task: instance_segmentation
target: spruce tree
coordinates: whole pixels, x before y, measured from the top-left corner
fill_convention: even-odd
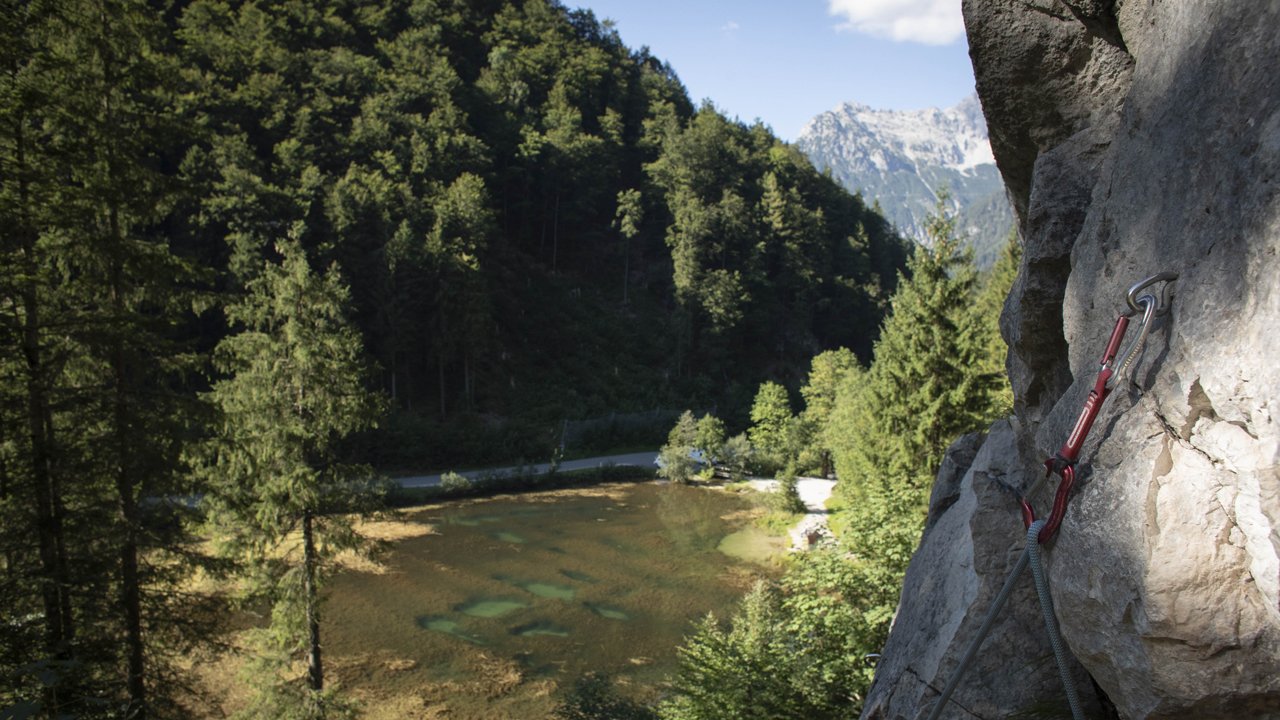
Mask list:
[[[917,247],[907,267],[911,277],[901,279],[868,371],[846,373],[841,381],[826,432],[837,470],[832,526],[851,555],[852,568],[863,591],[860,601],[868,652],[873,652],[887,635],[907,565],[917,543],[924,520],[929,490],[946,448],[960,434],[983,430],[996,413],[993,390],[996,378],[983,363],[987,348],[974,302],[977,280],[971,252],[962,248],[940,200],[936,216],[929,222],[930,245]]]
[[[983,362],[987,348],[979,317],[973,308],[978,279],[970,250],[962,246],[954,231],[954,219],[947,216],[941,203],[928,226],[930,244],[917,247],[908,265],[909,278],[901,280],[875,349],[873,362],[866,376],[857,384],[849,384],[838,398],[827,438],[835,452],[836,468],[841,481],[841,496],[868,483],[904,483],[915,488],[928,488],[948,445],[961,434],[983,429],[993,414],[992,392],[997,379]]]
[[[192,358],[179,338],[190,308],[195,269],[175,253],[165,224],[175,193],[170,164],[183,142],[170,105],[177,77],[161,16],[145,3],[129,0],[69,1],[5,6],[6,45],[16,42],[16,55],[6,58],[0,97],[3,125],[0,219],[6,227],[1,263],[6,277],[0,301],[7,329],[23,359],[4,359],[6,392],[22,410],[21,435],[9,436],[9,496],[28,508],[15,530],[37,537],[35,547],[5,543],[16,564],[31,574],[42,607],[43,641],[23,650],[40,679],[39,708],[47,714],[149,716],[172,697],[169,656],[193,637],[176,583],[191,555],[180,509],[168,500],[186,492],[179,456],[194,419],[184,379]],[[25,699],[20,678],[10,699]]]
[[[253,676],[260,692],[250,714],[260,717],[331,717],[340,707],[326,687],[321,648],[321,586],[336,553],[368,545],[354,530],[349,512],[371,509],[375,494],[368,469],[342,463],[336,444],[346,436],[373,425],[380,405],[365,389],[361,339],[345,317],[349,295],[334,265],[323,274],[314,273],[296,239],[278,244],[280,263],[268,263],[248,285],[245,297],[227,308],[227,317],[238,331],[221,342],[216,351],[217,366],[228,376],[216,382],[208,397],[220,413],[216,436],[210,443],[203,471],[212,487],[204,502],[219,552],[243,563],[251,594],[271,602],[270,625],[252,633],[261,654]],[[305,680],[290,676],[290,663],[301,658],[307,667]]]
[[[672,684],[673,697],[661,707],[660,714],[664,720],[744,720],[760,718],[814,717],[790,682],[790,667],[793,650],[784,619],[779,592],[759,581],[743,600],[727,628],[711,614],[695,625],[694,630],[679,650],[680,668]]]
[[[794,420],[787,391],[783,386],[767,380],[760,387],[753,402],[750,415],[753,424],[747,433],[755,450],[765,455],[775,464],[780,466],[792,461],[793,449],[792,436]]]
[[[974,304],[985,349],[982,366],[985,371],[999,377],[993,392],[994,412],[999,415],[1010,415],[1013,411],[1013,394],[1006,373],[1008,347],[1001,335],[999,323],[1005,301],[1018,274],[1021,262],[1022,247],[1015,228],[1010,233],[1003,250],[992,268],[984,275],[982,287]]]

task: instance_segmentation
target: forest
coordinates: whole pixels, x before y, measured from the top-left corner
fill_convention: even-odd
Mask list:
[[[0,12],[0,617],[0,705],[19,717],[184,717],[181,658],[225,608],[183,584],[193,572],[251,574],[246,585],[282,609],[262,640],[280,663],[316,625],[313,603],[327,554],[363,545],[344,518],[365,509],[373,471],[550,457],[566,419],[693,405],[745,426],[756,386],[764,377],[798,388],[815,353],[844,346],[866,361],[910,250],[884,220],[759,124],[748,125],[689,99],[673,69],[646,51],[626,48],[608,23],[550,0],[297,0],[263,3],[216,0],[4,0]],[[316,692],[295,703],[277,692],[259,710],[337,708]],[[318,641],[311,643],[309,688],[323,685]],[[271,556],[269,546],[300,537],[298,558]],[[225,541],[211,549],[203,533],[212,525]]]

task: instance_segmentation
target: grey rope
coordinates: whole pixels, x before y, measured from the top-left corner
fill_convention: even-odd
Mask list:
[[[1012,592],[1016,582],[1027,566],[1030,554],[1024,550],[994,601],[986,617],[965,652],[929,716],[927,720],[937,720],[941,715],[943,709],[992,628],[999,613],[1003,608]]]
[[[1067,663],[1067,651],[1063,645],[1060,635],[1049,590],[1048,578],[1043,568],[1038,537],[1041,528],[1047,523],[1046,519],[1035,520],[1028,529],[1025,554],[1030,560],[1030,564],[1044,619],[1046,629],[1058,669],[1074,720],[1084,720],[1079,697]]]
[[[1038,519],[1028,529],[1026,546],[993,602],[991,607],[929,715],[927,720],[938,720],[957,686],[993,627],[998,616],[1012,593],[1018,579],[1030,563],[1032,567],[1050,641],[1074,720],[1084,720],[1077,693],[1070,676],[1066,660],[1066,651],[1062,644],[1052,606],[1047,579],[1042,568],[1038,538],[1041,528],[1047,523],[1047,519]]]

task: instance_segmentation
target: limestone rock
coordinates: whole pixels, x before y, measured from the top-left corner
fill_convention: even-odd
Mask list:
[[[908,585],[865,714],[874,718],[920,718],[932,700],[925,684],[945,682],[945,668],[962,650],[965,631],[1020,539],[988,537],[987,523],[1014,512],[1010,495],[983,489],[980,468],[1006,473],[1003,485],[1026,487],[1019,469],[1031,470],[1065,441],[1097,372],[1097,363],[1130,283],[1161,270],[1179,272],[1171,313],[1155,321],[1145,353],[1107,402],[1080,457],[1077,491],[1047,560],[1063,638],[1099,689],[1101,705],[1121,718],[1280,718],[1280,362],[1280,32],[1280,4],[1245,0],[1154,2],[1139,0],[965,0],[964,9],[978,86],[999,165],[1019,214],[1025,261],[1002,318],[1018,417],[1012,434],[994,429],[952,501],[934,518],[908,575]],[[1005,717],[1047,697],[1037,689],[1018,696],[966,683],[957,698],[982,717]],[[1028,659],[998,639],[1020,631],[1018,617],[997,628],[978,676],[1022,676]],[[923,598],[942,597],[946,606],[922,609]]]
[[[930,517],[920,549],[912,560],[895,623],[864,706],[863,717],[872,720],[895,718],[921,719],[928,715],[1023,549],[1023,526],[1010,487],[1023,482],[1015,448],[1015,433],[1010,421],[1000,421],[992,429],[975,458],[971,455],[974,437],[962,438],[947,455],[952,458],[973,458],[967,469],[944,463],[931,503]],[[1002,717],[1012,712],[1033,713],[1046,707],[1065,707],[1065,700],[1029,572],[1025,572],[998,623],[948,704],[945,718]],[[1077,666],[1077,687],[1095,713],[1098,706],[1088,676]]]
[[[965,0],[962,5],[969,34],[970,55],[978,72],[976,78],[978,92],[988,124],[992,150],[1020,221],[1026,218],[1036,156],[1096,122],[1101,117],[1117,112],[1133,59],[1122,50],[1091,34],[1073,15],[1070,7],[1057,0]]]

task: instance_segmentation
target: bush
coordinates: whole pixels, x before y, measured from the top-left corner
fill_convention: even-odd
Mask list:
[[[552,717],[558,720],[659,720],[658,714],[652,709],[631,699],[623,697],[614,692],[610,678],[605,675],[597,673],[588,673],[577,681],[573,689],[553,712]]]
[[[698,424],[691,411],[684,411],[668,435],[668,442],[660,449],[657,474],[675,483],[689,483],[699,470],[699,464],[694,458],[695,445],[698,435]]]
[[[469,479],[455,472],[447,472],[442,475],[440,487],[443,492],[447,494],[459,494],[473,489],[473,482]]]
[[[800,497],[798,491],[796,472],[794,465],[789,465],[778,475],[778,493],[780,509],[787,513],[802,514],[806,513],[807,509]]]
[[[873,671],[864,661],[865,647],[880,647],[879,618],[869,621],[860,609],[867,604],[867,583],[876,577],[863,565],[830,550],[799,554],[777,588],[760,583],[743,598],[727,627],[710,617],[700,622],[679,650],[680,667],[673,685],[674,696],[660,708],[663,720],[737,720],[741,718],[804,718],[808,720],[852,720],[858,717],[863,696]]]
[[[729,472],[730,478],[733,482],[741,482],[745,480],[754,458],[754,451],[749,440],[745,434],[738,434],[725,441],[721,449],[720,464]]]

